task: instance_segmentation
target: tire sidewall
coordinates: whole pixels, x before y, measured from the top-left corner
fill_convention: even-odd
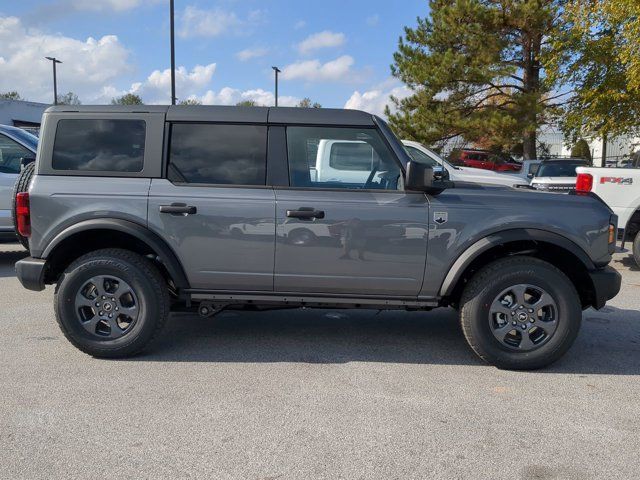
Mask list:
[[[640,266],[640,230],[636,235],[633,244],[633,256],[636,263],[639,268]]]
[[[56,313],[62,328],[78,343],[93,350],[108,352],[114,352],[145,344],[152,338],[156,329],[156,322],[160,315],[159,300],[152,283],[140,269],[124,260],[116,258],[102,257],[104,258],[94,258],[78,264],[68,270],[60,281],[56,296]],[[98,275],[114,275],[127,282],[135,292],[139,305],[139,312],[138,317],[131,330],[121,337],[113,340],[103,339],[86,331],[82,326],[75,310],[75,297],[80,288],[91,278]]]
[[[499,278],[489,281],[486,285],[470,303],[469,328],[478,349],[497,366],[531,368],[554,361],[569,347],[577,335],[580,327],[582,314],[579,298],[573,285],[563,274],[545,266],[533,264],[526,266],[509,266],[502,271]],[[500,343],[492,333],[489,321],[490,306],[501,292],[517,284],[527,284],[544,289],[556,302],[558,317],[558,326],[551,339],[535,350],[524,352],[515,351]]]

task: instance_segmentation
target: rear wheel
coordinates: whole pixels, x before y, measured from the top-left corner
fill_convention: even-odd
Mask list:
[[[633,245],[633,255],[636,263],[640,268],[640,230],[636,235]]]
[[[572,345],[579,331],[582,315],[580,299],[571,281],[558,269],[546,262],[530,257],[513,257],[492,263],[476,274],[467,285],[461,300],[462,307],[460,312],[462,329],[470,346],[482,359],[500,368],[520,370],[542,368],[559,359]]]
[[[69,266],[58,283],[54,299],[56,318],[62,331],[70,342],[80,350],[95,357],[113,358],[130,356],[140,352],[157,336],[168,319],[170,299],[166,283],[158,270],[148,259],[129,251],[117,249],[104,249],[84,255]]]
[[[18,193],[22,193],[28,191],[29,185],[34,174],[35,168],[35,163],[31,162],[25,166],[18,177],[14,186],[12,197],[12,218],[16,236],[25,249],[29,250],[29,246],[28,239],[17,232],[16,212],[16,198]]]

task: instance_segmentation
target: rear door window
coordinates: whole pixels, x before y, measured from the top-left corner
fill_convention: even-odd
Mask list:
[[[189,124],[173,124],[171,130],[168,177],[171,182],[178,183],[216,185],[231,185],[262,186],[266,184],[267,127],[258,125]]]
[[[139,172],[143,171],[146,130],[146,123],[142,120],[106,119],[68,119],[58,121],[53,151],[52,166],[54,170],[74,171],[127,172]]]

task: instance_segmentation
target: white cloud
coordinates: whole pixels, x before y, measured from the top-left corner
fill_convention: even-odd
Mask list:
[[[275,98],[273,93],[262,89],[253,89],[243,91],[229,87],[226,87],[217,92],[210,90],[204,95],[199,98],[204,105],[234,105],[240,102],[250,100],[255,102],[260,106],[273,106],[275,102]],[[299,98],[288,96],[279,96],[279,105],[284,106],[294,106],[301,102]]]
[[[183,66],[176,68],[176,87],[177,95],[181,99],[185,99],[196,95],[202,91],[210,84],[217,67],[215,63],[204,66],[198,64],[190,72]],[[166,69],[162,71],[156,70],[151,73],[144,82],[134,83],[128,93],[133,93],[141,96],[146,103],[170,103],[171,79],[171,69]]]
[[[370,90],[362,92],[356,90],[345,104],[344,108],[349,109],[361,110],[378,115],[384,115],[385,106],[389,105],[393,112],[394,109],[390,99],[391,96],[402,99],[412,95],[413,92],[405,85],[394,79],[388,81],[374,87]]]
[[[100,11],[105,10],[124,11],[139,7],[146,1],[142,0],[103,0],[99,1],[93,0],[70,0],[69,5],[73,8],[79,10],[95,10]]]
[[[380,17],[377,13],[366,18],[366,22],[368,26],[373,27],[377,26],[378,25],[380,21]]]
[[[248,48],[238,52],[235,56],[241,61],[247,61],[251,59],[265,56],[269,51],[269,49],[264,47],[257,47],[255,48]]]
[[[317,59],[313,60],[303,61],[291,64],[283,68],[281,78],[284,80],[296,80],[298,79],[308,81],[335,81],[346,80],[354,63],[354,59],[350,56],[344,55],[332,61],[323,64]]]
[[[240,21],[234,12],[228,12],[218,8],[210,10],[203,10],[193,6],[187,6],[182,16],[182,27],[178,35],[185,37],[194,37],[198,36],[205,37],[214,37],[218,36],[232,28],[238,27]]]
[[[309,36],[299,44],[297,48],[301,54],[306,55],[316,50],[326,48],[331,48],[341,46],[346,42],[346,36],[342,33],[338,33],[326,30]]]
[[[52,56],[60,59],[64,63],[58,66],[58,85],[59,93],[73,91],[84,101],[92,100],[103,87],[131,70],[128,51],[115,35],[107,35],[97,39],[90,37],[85,40],[76,39],[57,34],[53,35],[26,29],[18,17],[0,17],[0,63],[2,63],[2,73],[0,77],[0,91],[17,90],[25,98],[35,101],[50,102],[52,96],[51,63],[43,58],[47,56]]]
[[[298,20],[294,25],[294,29],[297,30],[299,30],[305,28],[307,24],[307,22],[303,20]]]
[[[253,10],[249,12],[246,18],[242,19],[234,12],[224,10],[220,8],[215,8],[207,10],[192,6],[187,6],[181,16],[181,27],[178,33],[181,37],[187,38],[196,37],[216,37],[228,32],[239,33],[246,31],[246,28],[262,23],[265,19],[265,12],[261,10]]]

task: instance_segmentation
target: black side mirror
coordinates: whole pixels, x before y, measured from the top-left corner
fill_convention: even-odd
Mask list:
[[[425,164],[412,161],[408,161],[406,171],[405,190],[425,192],[431,188],[434,180],[434,175],[433,168]]]
[[[437,195],[447,188],[451,188],[455,185],[447,179],[441,179],[445,176],[448,177],[448,171],[446,175],[438,175],[439,178],[434,178],[434,172],[431,166],[413,161],[408,161],[406,169],[405,190],[410,191],[417,191]]]

